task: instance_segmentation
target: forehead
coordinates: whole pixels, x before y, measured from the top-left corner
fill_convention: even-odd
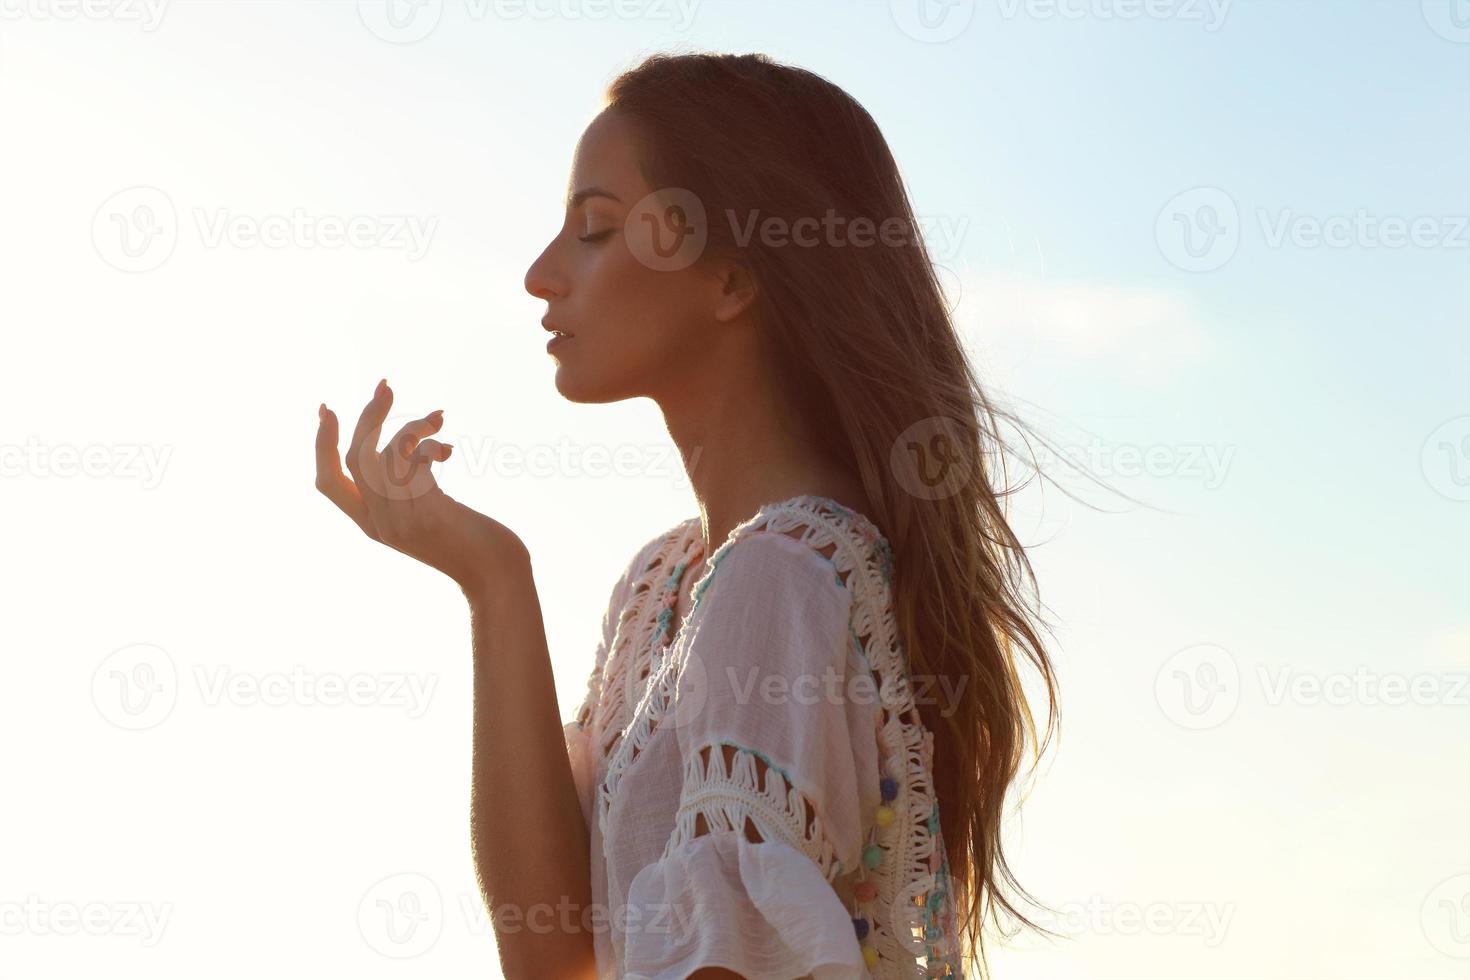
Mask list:
[[[627,120],[610,110],[603,110],[585,129],[575,150],[568,190],[568,203],[577,191],[595,186],[619,196],[624,205],[630,205],[647,193],[646,183],[639,168],[634,129]]]

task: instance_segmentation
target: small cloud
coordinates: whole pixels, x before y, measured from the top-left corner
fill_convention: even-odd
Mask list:
[[[966,280],[955,313],[957,324],[972,348],[984,359],[996,359],[1014,366],[1033,358],[1078,360],[1117,369],[1134,379],[1169,375],[1207,359],[1215,349],[1211,336],[1182,296],[1173,292],[1147,287],[1052,281],[1037,278],[992,275]]]

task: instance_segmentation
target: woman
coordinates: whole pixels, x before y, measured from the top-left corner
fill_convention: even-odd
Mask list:
[[[526,289],[547,302],[558,391],[577,403],[652,397],[683,455],[701,511],[643,545],[612,590],[585,700],[572,721],[561,723],[528,552],[510,529],[447,498],[428,470],[452,449],[434,439],[441,413],[411,423],[376,450],[393,395],[384,382],[360,416],[341,473],[336,415],[321,408],[318,486],[372,537],[446,572],[470,602],[475,664],[472,845],[507,976],[752,977],[949,976],[982,966],[981,928],[988,915],[1024,918],[1001,888],[1015,886],[1000,847],[1001,807],[1035,727],[1018,679],[1023,661],[1039,668],[1054,723],[1053,671],[1020,595],[1028,561],[1002,514],[982,453],[999,442],[992,410],[965,359],[892,156],[872,119],[848,94],[814,74],[755,55],[657,55],[618,78],[577,147],[563,227],[526,273]]]

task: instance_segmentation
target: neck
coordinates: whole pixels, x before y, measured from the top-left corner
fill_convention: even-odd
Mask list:
[[[824,457],[818,440],[779,390],[770,370],[741,370],[737,365],[752,362],[714,359],[708,372],[685,375],[681,389],[657,397],[668,430],[680,452],[699,507],[705,556],[724,542],[734,526],[749,519],[765,504],[808,493],[831,497],[866,514],[868,510],[860,486]]]

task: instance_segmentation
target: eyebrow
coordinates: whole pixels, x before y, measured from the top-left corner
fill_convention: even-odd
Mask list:
[[[621,199],[609,191],[595,186],[581,189],[572,194],[567,203],[567,209],[575,208],[589,198],[594,197],[601,197],[610,199],[621,204]]]

